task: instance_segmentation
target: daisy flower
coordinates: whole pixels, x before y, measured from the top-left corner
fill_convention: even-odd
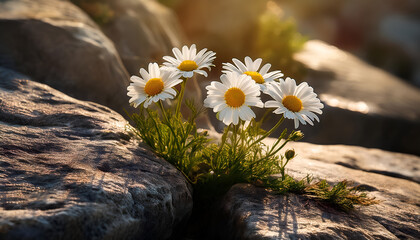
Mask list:
[[[322,114],[321,110],[324,106],[317,97],[312,88],[305,81],[297,86],[295,80],[288,77],[285,81],[281,79],[280,82],[273,82],[267,85],[267,88],[264,92],[272,97],[274,100],[267,101],[265,104],[265,108],[277,108],[273,112],[277,114],[283,114],[285,118],[294,119],[295,128],[298,128],[300,122],[305,125],[307,121],[312,126],[315,118],[319,123],[319,117],[314,113]]]
[[[259,97],[260,93],[259,87],[248,75],[241,75],[233,72],[229,72],[220,76],[221,82],[213,81],[210,85],[206,87],[208,96],[204,101],[204,106],[214,109],[212,110],[219,113],[218,118],[223,121],[224,124],[228,125],[232,122],[234,125],[238,124],[239,120],[250,121],[251,119],[256,117],[255,113],[251,110],[250,106],[263,107],[263,104]]]
[[[201,68],[208,68],[209,71],[211,66],[215,66],[211,62],[216,58],[215,55],[216,53],[209,51],[205,48],[197,53],[196,45],[193,43],[189,49],[186,45],[182,47],[182,52],[177,48],[173,48],[172,50],[176,58],[168,56],[164,56],[163,59],[167,61],[163,63],[163,70],[170,71],[176,73],[185,78],[190,78],[193,76],[194,72],[203,75],[207,77],[207,73]]]
[[[144,107],[148,107],[152,102],[156,102],[167,98],[172,99],[176,96],[176,91],[172,88],[183,81],[177,76],[161,70],[157,63],[149,63],[148,68],[148,72],[142,68],[140,70],[141,77],[133,76],[129,79],[133,82],[127,88],[128,92],[127,94],[130,98],[129,103],[134,105],[136,107],[144,102]]]
[[[258,71],[262,62],[262,58],[259,58],[254,61],[248,56],[245,58],[245,64],[238,60],[239,59],[233,58],[232,60],[236,66],[230,63],[223,63],[223,73],[232,72],[236,72],[240,74],[245,74],[251,77],[254,81],[260,85],[261,90],[264,90],[266,84],[275,80],[285,75],[280,71],[276,71],[268,72],[272,64],[267,63]]]

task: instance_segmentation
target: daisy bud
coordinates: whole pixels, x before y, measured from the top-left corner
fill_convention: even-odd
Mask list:
[[[295,154],[295,151],[292,149],[290,149],[286,151],[285,154],[286,159],[289,160],[293,158],[294,158]]]
[[[300,130],[298,131],[294,131],[289,135],[289,139],[292,141],[297,141],[301,140],[304,136],[304,135]]]

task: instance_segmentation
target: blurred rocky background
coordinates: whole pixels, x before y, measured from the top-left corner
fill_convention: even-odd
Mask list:
[[[136,111],[128,105],[126,90],[130,76],[152,61],[162,62],[162,56],[171,54],[171,48],[194,43],[200,48],[207,48],[217,53],[216,65],[208,78],[198,77],[187,92],[187,97],[204,98],[206,85],[220,77],[221,63],[250,56],[272,64],[272,70],[279,70],[300,82],[307,81],[319,96],[325,107],[320,123],[302,127],[306,143],[293,144],[299,155],[289,170],[298,177],[306,173],[335,182],[346,177],[363,186],[384,203],[350,215],[317,206],[308,209],[301,198],[292,196],[293,202],[247,186],[236,186],[227,196],[220,212],[232,225],[224,224],[226,234],[247,239],[275,239],[279,236],[304,239],[324,237],[414,239],[419,235],[419,192],[420,139],[420,2],[416,0],[276,0],[30,0],[0,0],[0,239],[71,239],[118,238],[165,239],[182,234],[192,210],[192,187],[176,169],[157,157],[125,131],[125,111]],[[210,110],[207,116],[211,121],[202,120],[199,126],[220,130],[224,127]],[[279,118],[273,114],[263,127],[270,128]],[[265,212],[265,196],[274,212]],[[306,221],[322,227],[307,227]],[[292,216],[292,220],[283,219],[281,214]],[[291,121],[284,124],[292,130]]]

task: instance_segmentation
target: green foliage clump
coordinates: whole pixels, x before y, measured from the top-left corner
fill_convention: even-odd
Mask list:
[[[103,25],[110,22],[114,17],[115,13],[109,5],[108,3],[103,0],[71,0],[75,5],[79,7],[91,17],[97,24],[102,25]]]
[[[305,190],[307,196],[314,199],[319,200],[325,201],[345,211],[348,211],[354,208],[354,205],[366,206],[376,204],[379,202],[373,198],[367,196],[363,189],[357,186],[353,187],[348,186],[349,182],[345,180],[341,181],[336,184],[332,186],[328,184],[326,180],[322,180],[314,184],[307,186]]]
[[[262,140],[271,133],[265,131],[260,128],[261,122],[257,122],[253,119],[246,127],[243,121],[237,125],[230,125],[225,129],[219,144],[211,144],[205,149],[202,160],[208,169],[207,173],[196,176],[197,189],[203,193],[202,197],[211,199],[211,195],[219,196],[227,191],[233,185],[237,183],[261,183],[273,174],[284,172],[284,168],[287,163],[284,156],[277,153],[286,145],[286,143],[292,140],[293,133],[286,137],[287,131],[286,129],[278,139],[274,145],[270,146],[265,145]]]
[[[312,199],[324,201],[342,210],[347,211],[353,209],[355,205],[367,206],[378,203],[374,198],[370,198],[359,187],[349,187],[347,181],[342,181],[331,187],[324,179],[313,184],[313,178],[308,176],[298,181],[285,173],[287,163],[294,158],[295,154],[293,150],[286,151],[283,155],[279,153],[288,142],[300,140],[304,135],[299,131],[287,135],[286,128],[273,145],[267,146],[261,141],[269,135],[282,123],[283,118],[269,132],[261,129],[262,120],[257,122],[253,120],[247,125],[243,122],[237,125],[229,125],[224,131],[219,143],[212,141],[206,131],[198,131],[195,124],[195,119],[204,109],[197,108],[192,101],[185,101],[191,112],[189,119],[185,121],[171,109],[165,110],[160,102],[156,105],[161,109],[161,116],[155,111],[141,107],[139,113],[130,116],[136,126],[130,129],[158,154],[179,169],[193,186],[195,197],[202,203],[214,200],[220,197],[230,189],[235,183],[248,183],[269,188],[279,194],[293,193],[307,196]],[[280,177],[273,177],[277,173]]]
[[[285,75],[294,76],[297,80],[303,77],[303,67],[293,59],[293,54],[301,50],[304,44],[307,40],[307,38],[301,35],[297,30],[295,21],[291,18],[287,19],[283,19],[279,16],[271,12],[267,12],[260,16],[255,46],[256,52],[264,59],[273,64],[277,68],[281,68]]]
[[[191,114],[188,121],[184,121],[173,111],[165,110],[160,102],[157,104],[162,111],[163,121],[157,112],[140,106],[140,112],[132,114],[130,118],[134,122],[136,127],[131,129],[134,133],[156,152],[160,156],[178,168],[191,182],[195,178],[193,173],[200,164],[200,160],[203,154],[203,150],[209,141],[205,132],[198,133],[196,126],[195,120],[203,109],[197,109],[192,101],[186,101],[186,105],[190,108]]]
[[[264,185],[268,187],[278,194],[285,194],[289,193],[304,194],[307,187],[313,180],[309,175],[299,181],[295,179],[288,175],[285,175],[281,177],[283,178],[277,178],[273,177],[266,179]]]
[[[368,197],[361,187],[358,186],[350,187],[349,182],[345,180],[341,181],[334,185],[328,184],[326,180],[321,180],[313,184],[313,178],[309,175],[300,180],[296,180],[287,175],[283,178],[277,178],[267,179],[264,185],[272,189],[275,193],[282,194],[293,193],[303,195],[311,199],[321,201],[344,211],[349,211],[354,209],[355,205],[363,206],[367,206],[379,203],[375,198]]]

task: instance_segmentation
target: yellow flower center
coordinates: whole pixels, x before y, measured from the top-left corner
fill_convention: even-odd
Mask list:
[[[164,88],[164,84],[161,78],[152,78],[148,80],[144,88],[145,93],[150,96],[153,96],[158,94],[162,92]]]
[[[247,71],[243,73],[249,76],[257,83],[261,84],[265,83],[265,81],[261,74],[259,72],[251,71]]]
[[[235,87],[231,87],[233,88],[228,89],[224,95],[225,100],[227,105],[231,107],[236,108],[242,106],[245,102],[245,96],[244,92],[240,89]]]
[[[290,95],[283,98],[282,103],[287,109],[293,112],[297,112],[301,111],[303,107],[302,102],[300,99],[295,96],[291,95]]]
[[[198,66],[195,61],[189,60],[184,60],[178,67],[179,70],[184,71],[192,71],[197,69],[198,67]]]

